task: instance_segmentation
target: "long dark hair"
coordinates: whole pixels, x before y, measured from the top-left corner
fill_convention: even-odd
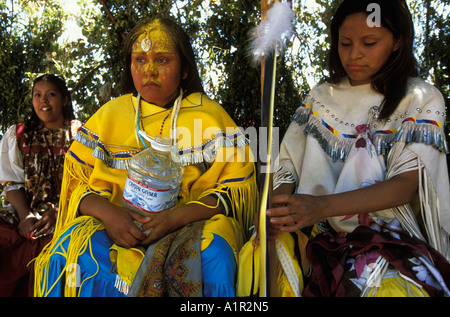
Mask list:
[[[332,20],[331,27],[331,42],[328,65],[330,73],[329,82],[334,83],[338,83],[343,77],[347,75],[340,60],[338,51],[339,35],[339,30],[346,17],[352,14],[363,12],[368,15],[371,13],[367,11],[369,4],[375,3],[379,5],[381,10],[381,25],[390,31],[393,35],[395,39],[401,39],[401,46],[397,51],[393,52],[384,66],[374,77],[371,85],[374,90],[384,95],[384,97],[379,118],[386,119],[393,114],[399,103],[406,94],[407,82],[410,77],[418,76],[417,63],[413,53],[414,37],[415,33],[411,14],[405,0],[344,0],[336,12]]]
[[[153,22],[156,20],[162,24],[173,42],[180,55],[181,61],[181,70],[187,70],[188,74],[186,78],[181,80],[181,87],[184,92],[184,97],[195,92],[199,92],[204,93],[204,91],[196,63],[193,49],[191,45],[190,39],[186,32],[175,21],[170,18],[164,17],[159,17],[152,19],[147,19],[140,22],[133,28],[127,37],[124,48],[125,62],[124,72],[122,78],[122,87],[123,93],[136,93],[136,89],[134,85],[131,73],[131,61],[132,45],[142,33],[144,30],[144,26]]]
[[[63,109],[63,114],[64,120],[71,120],[75,119],[74,111],[70,93],[67,87],[66,83],[64,79],[56,75],[52,74],[45,74],[36,78],[33,83],[32,92],[36,84],[41,81],[48,81],[55,85],[57,89],[63,96],[68,98],[68,103]],[[32,112],[30,117],[29,122],[31,126],[35,127],[39,126],[41,122],[34,109],[32,106]]]

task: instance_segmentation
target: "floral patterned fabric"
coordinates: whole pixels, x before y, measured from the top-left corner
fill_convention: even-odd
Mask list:
[[[63,173],[64,156],[68,149],[72,138],[80,125],[78,121],[66,121],[63,128],[53,130],[40,127],[35,131],[29,131],[26,123],[21,123],[17,125],[17,139],[18,145],[23,155],[25,180],[25,191],[30,207],[35,211],[41,214],[52,208],[56,208],[59,200],[59,190],[61,185]]]
[[[63,161],[73,135],[80,125],[79,121],[66,121],[62,129],[52,130],[40,127],[33,131],[27,123],[20,123],[10,128],[2,140],[2,170],[1,175],[6,189],[16,189],[24,187],[28,203],[33,211],[42,214],[52,208],[57,208],[59,193],[63,172]],[[20,235],[16,228],[19,223],[18,215],[11,205],[0,208],[0,297],[13,296],[33,296],[33,260],[51,239],[52,235],[35,239],[28,239]],[[9,173],[4,171],[9,169],[15,170]],[[14,160],[8,155],[13,152]],[[16,179],[10,175],[17,175]]]
[[[320,297],[339,296],[358,297],[362,295],[371,296],[386,296],[385,293],[376,294],[379,289],[381,292],[392,291],[394,285],[400,286],[391,296],[449,296],[449,291],[446,285],[450,285],[450,265],[442,255],[428,245],[402,231],[396,231],[401,238],[392,233],[392,224],[388,227],[384,224],[373,224],[369,226],[360,226],[351,233],[346,235],[330,232],[322,234],[313,239],[307,249],[307,254],[313,268],[310,280],[305,289],[303,296],[308,297]],[[378,271],[384,271],[384,274],[378,274],[379,278],[370,282],[371,275]],[[393,280],[388,287],[383,288],[384,280]],[[429,259],[433,260],[434,264]]]
[[[201,264],[200,249],[200,240],[204,221],[199,221],[188,225],[177,231],[167,236],[157,243],[150,246],[143,261],[139,274],[135,279],[136,283],[133,283],[129,296],[148,297],[161,297],[165,296],[174,297],[195,297],[202,296]]]

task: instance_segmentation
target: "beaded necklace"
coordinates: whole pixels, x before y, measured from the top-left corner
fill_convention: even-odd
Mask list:
[[[142,112],[141,97],[139,93],[137,97],[136,122],[135,120],[137,141],[142,143],[145,148],[149,148],[145,141],[149,142],[151,144],[155,142],[155,138],[147,134],[144,129]],[[173,144],[175,147],[176,137],[176,123],[181,104],[183,93],[182,89],[180,87],[180,93],[175,102],[173,107],[169,110],[171,110],[166,116],[163,120],[160,128],[159,135],[162,135],[163,130],[165,123],[171,114],[172,132],[172,136]],[[163,111],[153,114],[154,115],[161,113],[170,109],[168,109]]]

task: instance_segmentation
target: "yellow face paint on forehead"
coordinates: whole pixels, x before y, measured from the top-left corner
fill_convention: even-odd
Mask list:
[[[133,45],[132,54],[145,54],[152,50],[153,52],[161,54],[175,54],[176,50],[175,46],[173,42],[162,24],[157,21],[155,21],[143,27],[143,31],[141,35],[136,40]]]

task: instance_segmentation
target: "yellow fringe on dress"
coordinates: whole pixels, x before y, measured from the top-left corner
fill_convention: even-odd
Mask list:
[[[82,196],[86,194],[89,190],[88,184],[92,169],[75,162],[71,156],[67,155],[66,154],[64,164],[64,173],[62,183],[66,186],[62,186],[60,195],[59,210],[57,221],[55,228],[55,236],[61,233],[65,226],[77,217],[78,208]],[[63,199],[69,196],[71,200]]]
[[[90,245],[90,238],[96,231],[104,228],[103,224],[94,218],[85,216],[77,218],[78,207],[82,197],[89,189],[87,184],[91,170],[87,167],[74,162],[70,155],[65,156],[63,183],[67,185],[61,188],[61,197],[59,207],[59,212],[52,241],[46,245],[40,254],[35,260],[34,296],[38,297],[45,296],[53,289],[54,285],[48,285],[48,273],[50,258],[53,254],[54,250],[58,248],[65,240],[70,238],[70,244],[68,250],[76,250],[76,253],[64,250],[63,256],[66,258],[66,266],[62,271],[58,279],[62,278],[67,269],[73,267],[73,263],[77,263],[78,256],[84,252]],[[65,296],[76,296],[76,283],[66,283],[65,290]],[[80,224],[67,235],[64,240],[59,241],[69,224],[71,225]],[[71,196],[70,201],[62,198]]]
[[[51,247],[41,254],[36,260],[35,281],[35,296],[39,297],[48,295],[61,278],[66,275],[66,279],[64,292],[64,296],[69,297],[73,297],[77,296],[76,291],[77,287],[81,287],[85,281],[93,277],[96,273],[82,281],[78,281],[78,273],[76,265],[79,256],[88,250],[94,260],[91,247],[91,236],[98,230],[104,229],[104,225],[95,218],[87,216],[83,216],[76,219],[70,224],[74,226],[70,233],[62,240],[58,242],[59,236],[52,240]],[[53,250],[61,246],[67,239],[71,239],[67,251],[63,247],[61,255],[66,259],[66,263],[60,275],[53,285],[48,285],[49,264],[51,255],[54,255]],[[71,269],[76,270],[73,273]]]
[[[198,198],[198,200],[214,193],[227,197],[228,201],[232,202],[231,211],[227,216],[236,219],[232,222],[236,226],[240,226],[235,228],[235,232],[241,232],[245,235],[238,238],[240,248],[244,243],[250,239],[250,229],[253,225],[254,215],[258,207],[259,197],[255,171],[253,168],[253,172],[249,172],[249,176],[246,180],[237,182],[229,182],[225,184],[217,184],[213,187],[204,191]],[[199,202],[193,201],[189,203],[197,203]]]

